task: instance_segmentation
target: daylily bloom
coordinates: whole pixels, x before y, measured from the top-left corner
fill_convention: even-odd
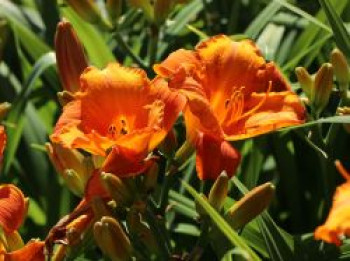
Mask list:
[[[292,92],[290,87],[273,62],[266,62],[253,42],[248,40],[236,42],[224,35],[219,35],[200,43],[193,51],[181,49],[173,53],[162,63],[154,66],[154,69],[159,76],[168,79],[170,88],[175,89],[187,97],[188,102],[184,114],[188,140],[197,148],[197,172],[201,179],[215,179],[223,169],[227,171],[228,175],[232,175],[237,167],[240,159],[239,153],[225,141],[233,141],[252,137],[272,131],[278,128],[304,123],[304,109],[296,94]]]
[[[349,200],[350,194],[350,173],[345,170],[345,169],[339,161],[336,161],[336,166],[341,175],[346,179],[346,182],[338,187],[333,197],[333,204],[327,219],[325,223],[317,228],[314,233],[315,239],[318,239],[340,246],[342,243],[341,239],[345,236],[350,236],[350,204]]]
[[[103,71],[89,66],[80,77],[80,90],[73,95],[74,99],[65,105],[61,116],[56,125],[54,132],[51,137],[51,141],[62,144],[65,148],[79,148],[96,155],[107,156],[102,168],[103,171],[122,176],[129,176],[139,174],[148,168],[152,160],[146,156],[164,139],[186,102],[185,98],[169,89],[165,80],[157,78],[152,81],[148,79],[145,72],[139,69],[127,68],[115,63],[111,63]]]
[[[0,226],[2,229],[0,243],[0,260],[9,261],[19,261],[23,260],[30,261],[45,261],[44,250],[44,242],[33,240],[24,245],[22,239],[17,231],[22,223],[27,212],[28,203],[20,189],[13,185],[9,184],[0,186]]]

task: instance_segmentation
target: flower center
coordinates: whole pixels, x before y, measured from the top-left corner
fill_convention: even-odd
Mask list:
[[[259,103],[249,110],[248,111],[244,111],[244,96],[243,91],[245,87],[243,86],[237,90],[235,90],[232,94],[230,98],[225,101],[225,106],[226,112],[225,116],[221,122],[220,122],[223,127],[228,128],[232,128],[238,121],[243,119],[251,115],[261,108],[261,106],[265,103],[270,92],[272,87],[272,83],[270,80],[269,85],[264,97]]]
[[[108,127],[108,136],[109,136],[114,139],[118,137],[119,136],[128,134],[130,130],[126,120],[125,116],[121,116],[118,120],[112,122]]]

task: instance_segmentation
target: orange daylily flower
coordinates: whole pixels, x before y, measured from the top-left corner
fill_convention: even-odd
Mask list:
[[[29,261],[45,261],[44,250],[44,242],[38,241],[30,241],[24,246],[21,238],[17,231],[22,223],[27,212],[27,201],[20,189],[15,186],[10,184],[0,185],[0,225],[3,231],[5,242],[0,239],[0,261],[20,261],[24,260]]]
[[[154,70],[160,76],[168,79],[170,88],[175,89],[187,97],[188,102],[184,112],[188,139],[196,146],[197,152],[215,141],[214,147],[225,147],[219,155],[205,155],[210,161],[200,159],[203,155],[197,155],[197,170],[201,179],[216,178],[223,169],[232,175],[240,160],[239,153],[231,147],[230,152],[226,151],[230,146],[223,141],[233,141],[252,137],[272,131],[278,128],[290,126],[303,123],[305,111],[296,94],[292,92],[290,87],[273,62],[266,62],[253,42],[248,40],[237,42],[233,41],[227,36],[219,35],[199,44],[194,51],[181,49],[173,53],[162,63],[154,66]],[[217,165],[221,162],[227,162],[214,170],[210,165]],[[237,164],[227,165],[228,157]],[[202,138],[209,135],[211,138]]]
[[[63,113],[57,123],[51,138],[53,142],[60,143],[67,148],[79,148],[96,155],[108,156],[101,170],[123,176],[135,175],[142,172],[148,165],[147,155],[164,139],[186,102],[183,96],[169,89],[165,80],[157,78],[152,81],[148,79],[145,72],[139,69],[127,68],[115,63],[111,63],[103,70],[99,70],[93,67],[88,67],[80,77],[80,90],[74,94],[74,100],[64,106]],[[116,160],[119,164],[114,164]]]
[[[346,182],[338,187],[333,197],[333,204],[327,219],[325,223],[317,228],[314,233],[315,239],[321,240],[340,246],[342,243],[341,239],[345,236],[350,236],[350,200],[349,202],[350,194],[350,173],[345,170],[345,169],[339,161],[336,161],[336,166],[338,170],[346,180]]]

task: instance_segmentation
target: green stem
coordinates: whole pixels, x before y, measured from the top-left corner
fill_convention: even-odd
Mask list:
[[[115,38],[117,42],[127,53],[134,61],[136,63],[143,69],[146,70],[148,69],[148,65],[144,63],[144,62],[140,57],[136,55],[133,51],[128,45],[125,41],[122,36],[119,32],[115,32],[114,35]]]
[[[162,256],[161,260],[170,260],[171,252],[171,248],[170,241],[168,237],[166,229],[164,224],[164,220],[159,220],[150,209],[147,208],[144,214],[148,224],[154,235],[160,250]]]
[[[150,29],[151,31],[150,39],[149,44],[149,66],[153,66],[153,65],[157,60],[157,53],[159,37],[159,30],[158,26],[154,25],[152,25]]]

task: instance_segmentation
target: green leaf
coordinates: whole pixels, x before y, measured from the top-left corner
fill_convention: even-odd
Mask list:
[[[72,9],[64,6],[61,10],[63,16],[67,18],[67,20],[71,23],[77,34],[80,40],[86,49],[89,59],[92,63],[94,65],[100,68],[104,68],[108,63],[115,61],[115,57],[109,47],[104,40],[103,36],[91,25],[86,22],[79,17]]]
[[[55,56],[53,52],[50,52],[40,58],[35,64],[33,68],[31,73],[25,83],[21,91],[18,95],[13,103],[10,111],[7,117],[7,122],[17,127],[15,128],[8,128],[7,133],[9,142],[6,149],[5,154],[4,166],[3,170],[6,175],[10,169],[12,163],[22,134],[24,119],[23,115],[27,104],[29,100],[29,96],[36,82],[39,78],[45,71],[45,70],[54,65],[55,65],[56,61]]]
[[[340,50],[349,57],[350,57],[350,36],[345,27],[340,17],[332,5],[329,0],[319,0],[320,4],[325,12],[325,13],[330,24],[334,35],[335,41]]]
[[[257,39],[256,38],[260,32],[265,26],[268,22],[272,20],[272,19],[280,9],[281,7],[280,3],[274,2],[270,2],[263,11],[261,11],[259,15],[255,18],[245,31],[244,34],[248,36],[253,39]]]
[[[182,184],[185,188],[195,199],[205,212],[209,215],[213,222],[217,227],[227,238],[233,245],[243,250],[250,256],[251,260],[261,260],[255,253],[247,244],[231,227],[209,203],[200,196],[194,188],[187,183],[181,180]]]

